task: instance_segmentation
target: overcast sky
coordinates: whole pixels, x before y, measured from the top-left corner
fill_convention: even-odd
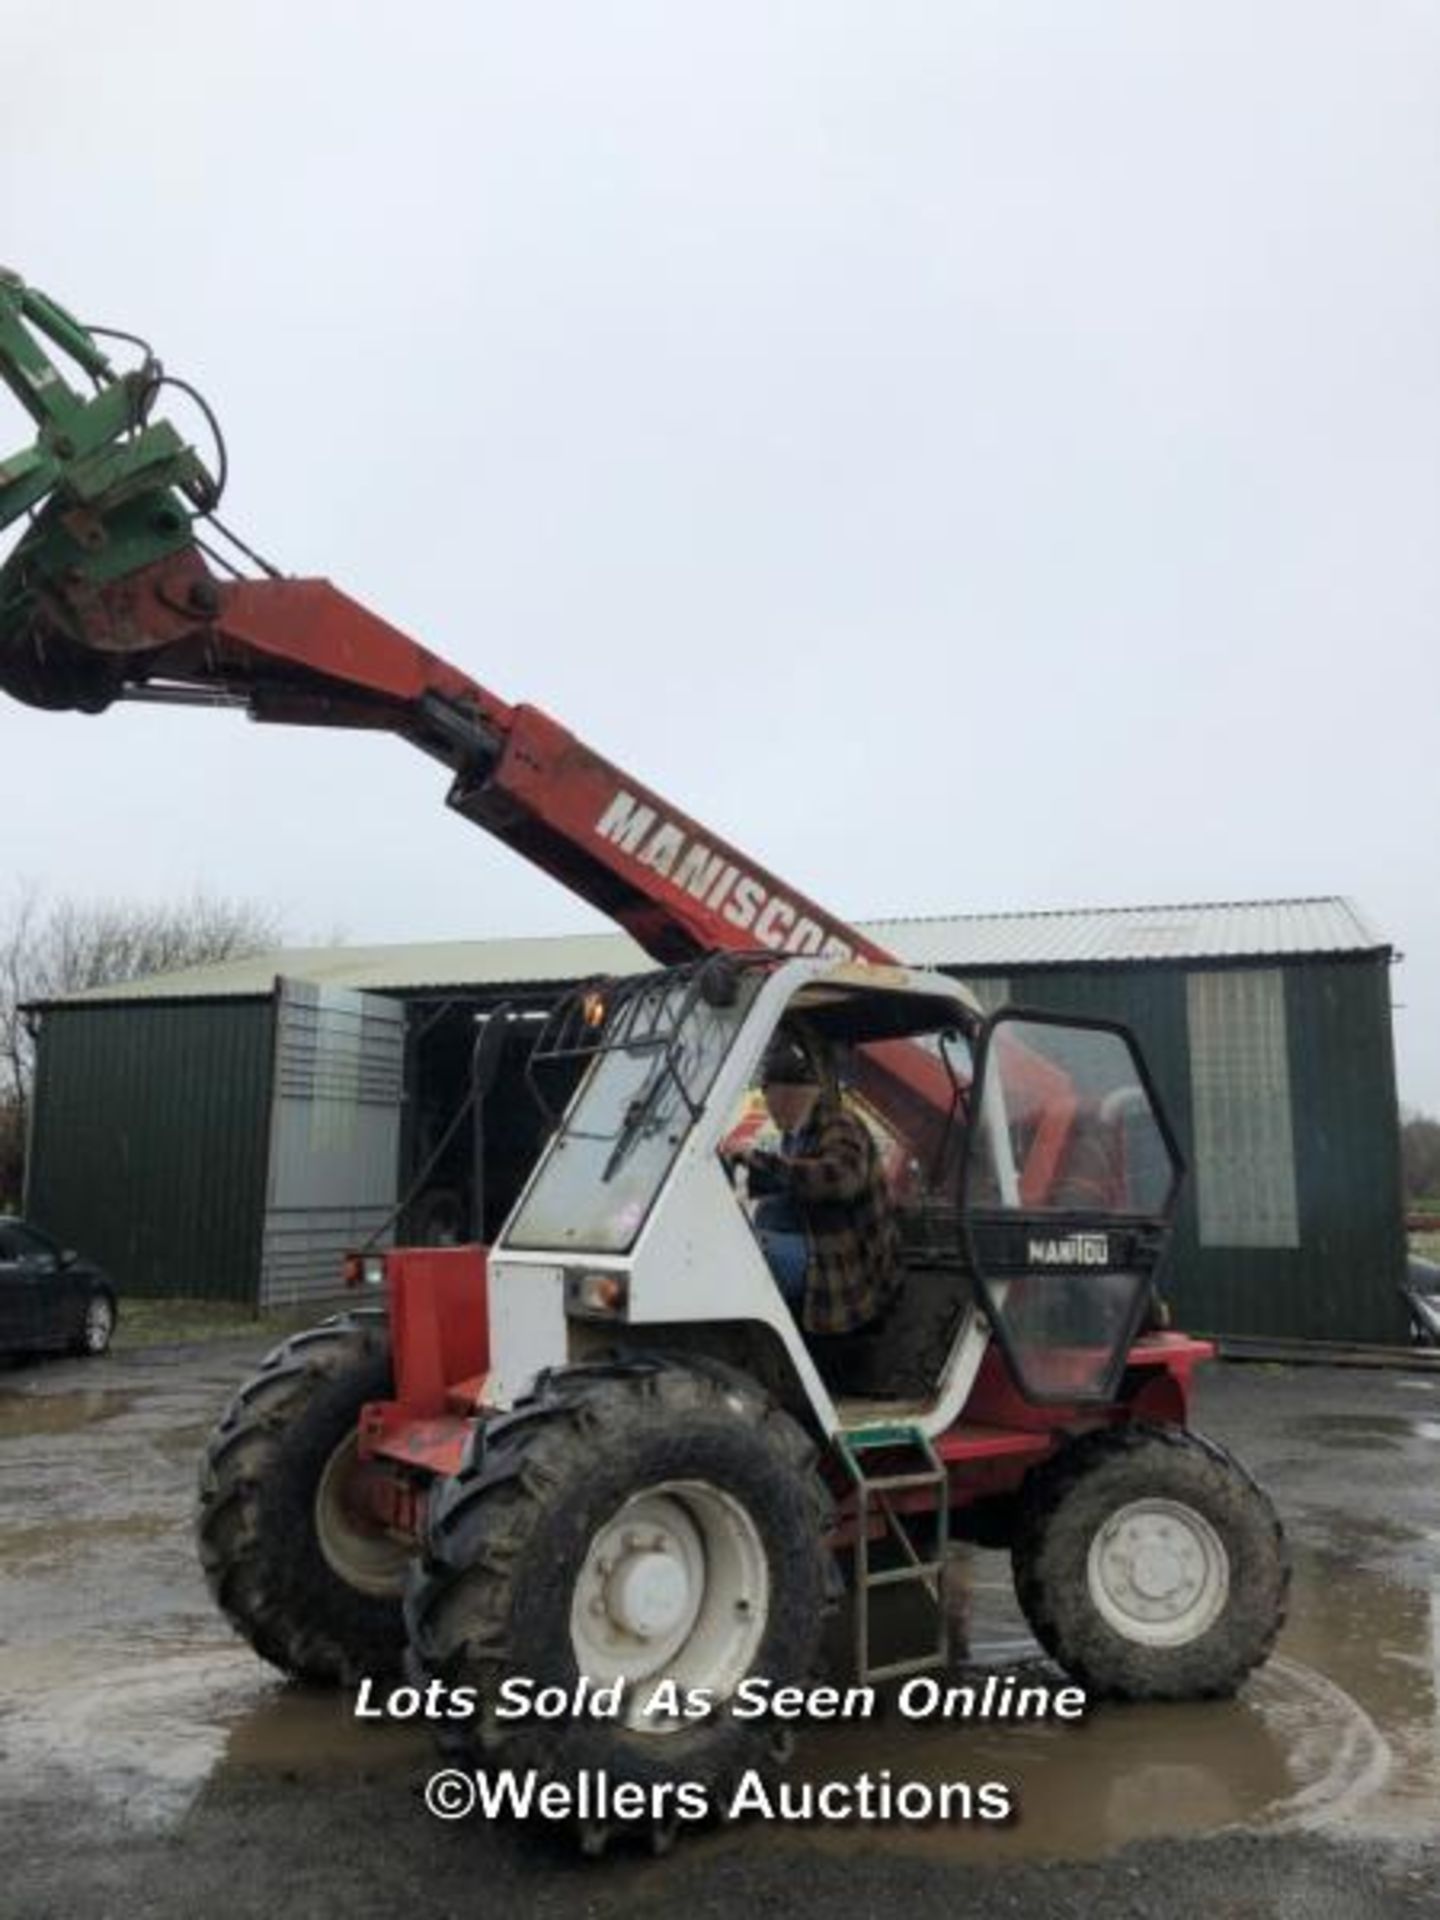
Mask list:
[[[291,571],[325,574],[510,699],[529,699],[799,886],[850,917],[1346,893],[1407,956],[1394,977],[1402,1095],[1440,1112],[1440,723],[1435,646],[1440,570],[1440,7],[1422,0],[1058,0],[846,5],[833,0],[392,6],[9,0],[0,10],[0,258],[90,320],[139,329],[215,402],[231,443],[229,518]],[[74,893],[167,896],[200,883],[277,904],[295,938],[418,939],[566,931],[599,924],[586,908],[442,807],[443,771],[387,739],[257,729],[231,714],[119,710],[101,721],[52,717],[0,706],[0,877]],[[22,414],[0,405],[0,455],[28,437]]]

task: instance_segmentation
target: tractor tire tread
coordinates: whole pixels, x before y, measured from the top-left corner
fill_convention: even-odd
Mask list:
[[[1286,1620],[1291,1568],[1280,1521],[1270,1500],[1247,1470],[1220,1444],[1187,1428],[1137,1422],[1096,1429],[1069,1443],[1030,1475],[1019,1502],[1011,1553],[1017,1600],[1042,1647],[1097,1698],[1165,1700],[1229,1697],[1271,1652]],[[1225,1612],[1193,1646],[1159,1649],[1125,1641],[1108,1627],[1091,1601],[1078,1539],[1060,1537],[1083,1529],[1085,1508],[1103,1474],[1120,1496],[1100,1494],[1117,1506],[1178,1483],[1230,1533],[1231,1587]]]
[[[212,1594],[222,1612],[263,1658],[290,1675],[318,1684],[350,1685],[366,1674],[385,1678],[400,1671],[404,1647],[402,1607],[346,1587],[322,1563],[304,1580],[305,1565],[319,1557],[313,1541],[296,1537],[294,1512],[304,1508],[307,1488],[294,1483],[296,1474],[310,1472],[291,1456],[305,1437],[303,1422],[318,1415],[341,1433],[346,1410],[389,1392],[389,1347],[383,1311],[363,1310],[333,1317],[278,1344],[236,1392],[213,1429],[200,1463],[196,1528],[199,1556]]]
[[[583,1505],[585,1484],[600,1458],[616,1486],[633,1470],[641,1484],[662,1474],[664,1454],[672,1450],[679,1478],[726,1432],[743,1431],[752,1468],[768,1480],[772,1498],[782,1501],[789,1525],[773,1530],[796,1589],[774,1608],[767,1629],[787,1679],[808,1678],[818,1658],[821,1623],[838,1586],[827,1541],[834,1503],[818,1469],[817,1449],[807,1434],[745,1375],[722,1367],[650,1357],[589,1365],[542,1376],[530,1398],[478,1429],[467,1460],[431,1501],[423,1553],[413,1566],[406,1604],[412,1678],[467,1682],[486,1700],[509,1672],[537,1678],[575,1669],[570,1647],[525,1643],[535,1622],[517,1600],[517,1583],[536,1581],[536,1529],[570,1504]],[[437,1725],[441,1748],[460,1764],[533,1768],[547,1779],[599,1766],[634,1778],[667,1777],[675,1765],[726,1797],[746,1766],[774,1767],[783,1746],[765,1722],[741,1723],[719,1714],[717,1733],[686,1730],[658,1742],[628,1740],[602,1728],[511,1723],[481,1712],[474,1720]],[[552,1613],[563,1615],[565,1603],[552,1596]],[[669,1446],[657,1445],[657,1433],[674,1436]]]

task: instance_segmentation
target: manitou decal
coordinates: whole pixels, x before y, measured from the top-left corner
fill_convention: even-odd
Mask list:
[[[1110,1264],[1109,1237],[1104,1234],[1072,1234],[1059,1237],[1029,1240],[1027,1258],[1031,1266],[1104,1268]]]
[[[654,808],[620,789],[597,821],[598,835],[690,897],[717,913],[738,932],[749,932],[759,946],[791,954],[815,954],[839,960],[853,959],[855,949],[761,879],[748,873],[675,822],[659,816]]]

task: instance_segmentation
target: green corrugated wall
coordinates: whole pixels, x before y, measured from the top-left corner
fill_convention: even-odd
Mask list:
[[[1409,1335],[1398,1292],[1405,1261],[1388,963],[1369,955],[1356,959],[1250,962],[1283,973],[1300,1245],[1293,1248],[1200,1246],[1197,1222],[1197,1169],[1185,1184],[1170,1263],[1168,1289],[1177,1322],[1192,1331],[1279,1338],[1404,1343]],[[1052,1011],[1122,1020],[1135,1032],[1188,1163],[1195,1159],[1186,978],[1201,967],[1151,965],[1009,971],[1010,1001]]]
[[[106,1266],[122,1288],[137,1294],[255,1300],[267,1166],[273,1010],[268,1002],[153,1003],[61,1008],[44,1013],[40,1030],[26,1210],[39,1226]]]
[[[254,1299],[266,1178],[273,1015],[269,1002],[144,1003],[56,1009],[42,1018],[29,1206],[39,1224],[101,1260],[134,1292]],[[1195,1177],[1185,1187],[1170,1270],[1170,1290],[1178,1321],[1195,1331],[1305,1339],[1401,1342],[1407,1333],[1397,1291],[1405,1260],[1388,968],[1382,956],[1270,962],[1283,976],[1299,1243],[1298,1247],[1201,1247],[1198,1238]],[[1187,1159],[1194,1159],[1187,979],[1200,968],[1153,962],[1145,965],[1017,970],[1006,975],[1011,1000],[1054,1011],[1121,1019],[1136,1032]],[[951,969],[983,987],[986,978]]]
[[[1283,1296],[1293,1321],[1306,1327],[1313,1338],[1406,1340],[1408,1324],[1397,1294],[1406,1256],[1388,966],[1358,962],[1293,968],[1287,975],[1288,1036],[1303,1247]]]

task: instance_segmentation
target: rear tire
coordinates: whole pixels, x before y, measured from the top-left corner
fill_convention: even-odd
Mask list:
[[[471,1462],[439,1490],[430,1506],[425,1557],[414,1569],[406,1603],[411,1645],[420,1674],[471,1687],[492,1707],[507,1678],[573,1690],[582,1674],[601,1685],[623,1676],[635,1725],[620,1719],[499,1720],[489,1712],[442,1730],[441,1741],[462,1764],[528,1770],[571,1783],[602,1770],[612,1782],[696,1782],[718,1808],[745,1769],[773,1770],[789,1743],[769,1719],[738,1720],[722,1703],[709,1717],[664,1727],[637,1719],[660,1679],[712,1690],[723,1704],[747,1675],[800,1684],[811,1677],[836,1576],[825,1541],[832,1501],[816,1469],[815,1449],[796,1423],[740,1374],[654,1361],[558,1372],[533,1399],[478,1431]],[[604,1845],[604,1831],[581,1833],[582,1845]]]
[[[1229,1696],[1270,1653],[1285,1617],[1290,1571],[1280,1523],[1268,1498],[1225,1449],[1183,1429],[1138,1424],[1095,1431],[1076,1440],[1031,1475],[1024,1490],[1011,1554],[1016,1592],[1030,1625],[1046,1651],[1097,1698],[1165,1700]]]
[[[346,1483],[352,1474],[360,1408],[394,1392],[384,1314],[338,1316],[281,1344],[235,1397],[212,1434],[202,1462],[197,1530],[200,1556],[212,1594],[220,1608],[261,1656],[288,1674],[314,1683],[351,1685],[364,1676],[389,1677],[400,1671],[405,1644],[402,1599],[409,1549],[346,1508]]]

